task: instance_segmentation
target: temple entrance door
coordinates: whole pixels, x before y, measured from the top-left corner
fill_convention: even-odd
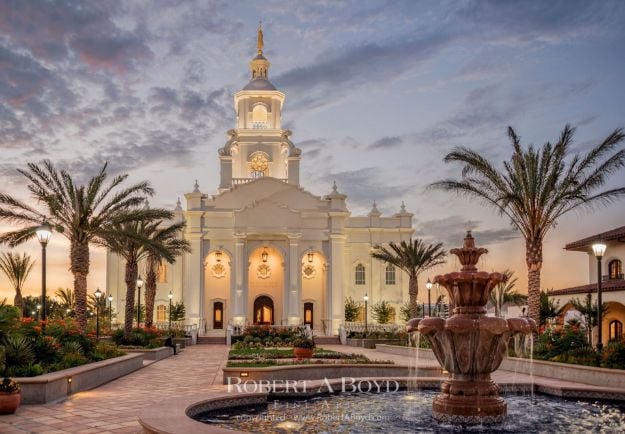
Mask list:
[[[274,325],[274,305],[273,301],[270,297],[264,296],[258,296],[254,302],[254,325]]]
[[[223,329],[223,303],[221,302],[215,302],[213,305],[213,329]]]
[[[313,307],[313,303],[309,302],[305,302],[307,303],[304,303],[304,325],[309,325],[311,329],[311,331],[314,327]]]

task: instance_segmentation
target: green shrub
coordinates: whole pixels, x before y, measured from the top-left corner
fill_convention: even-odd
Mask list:
[[[36,359],[39,363],[48,364],[52,364],[57,363],[60,359],[60,345],[56,338],[49,336],[40,336],[35,339],[33,346],[34,351]]]
[[[67,353],[63,355],[61,363],[64,368],[69,368],[79,366],[87,363],[88,359],[80,353],[77,353]]]
[[[126,354],[121,351],[118,348],[115,344],[107,342],[98,342],[92,354],[92,359],[96,361],[104,360],[120,356]]]
[[[373,319],[375,320],[380,324],[386,324],[390,323],[393,315],[394,311],[393,307],[386,301],[383,300],[371,306],[372,314]]]
[[[3,339],[3,344],[5,348],[5,355],[7,368],[15,366],[27,365],[33,363],[35,360],[35,355],[30,341],[26,336],[15,334],[7,336]]]
[[[625,369],[625,341],[614,341],[608,343],[603,352],[602,366],[609,368],[621,369]]]
[[[19,329],[20,325],[21,312],[17,307],[9,305],[0,305],[0,338],[3,338],[10,334],[15,332]]]
[[[345,300],[344,310],[345,316],[345,322],[353,322],[357,321],[359,313],[360,308],[360,304],[354,300],[350,297],[346,297]]]
[[[538,359],[556,361],[567,360],[571,357],[567,355],[572,351],[581,348],[589,348],[584,329],[576,325],[567,325],[560,329],[551,328],[546,330],[543,334],[539,336],[537,344],[534,351],[534,357]]]

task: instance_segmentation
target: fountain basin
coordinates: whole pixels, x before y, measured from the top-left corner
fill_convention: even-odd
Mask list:
[[[308,433],[333,432],[367,433],[380,431],[393,432],[478,432],[482,433],[521,432],[541,432],[547,430],[551,432],[583,432],[590,431],[613,432],[619,431],[625,422],[625,408],[617,404],[597,404],[590,402],[570,401],[538,395],[532,400],[523,395],[508,395],[509,415],[491,423],[495,425],[454,425],[452,420],[441,422],[431,415],[429,408],[436,399],[434,391],[425,390],[417,392],[403,391],[392,393],[378,393],[358,394],[348,393],[320,396],[304,400],[271,399],[265,404],[239,407],[202,413],[196,417],[207,425],[218,429],[226,427],[240,432],[277,433],[304,432]]]

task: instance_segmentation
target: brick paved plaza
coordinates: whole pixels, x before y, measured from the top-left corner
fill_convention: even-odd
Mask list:
[[[0,433],[138,433],[142,431],[136,418],[141,409],[160,402],[167,398],[202,393],[202,391],[217,391],[226,389],[222,384],[222,368],[226,364],[229,347],[225,345],[196,345],[187,348],[180,354],[149,365],[133,373],[90,391],[80,392],[59,403],[40,405],[22,405],[15,415],[0,416]],[[378,352],[373,350],[337,345],[324,345],[323,347],[332,350],[353,353],[362,353],[373,359],[391,360],[400,365],[410,365],[415,360],[405,356]],[[498,382],[519,382],[528,383],[532,381],[529,376],[506,371],[497,371],[492,376]],[[597,387],[539,377],[535,377],[534,381],[541,384],[556,387],[566,386],[590,390],[602,390]],[[437,363],[431,360],[420,360],[420,366],[431,366]]]

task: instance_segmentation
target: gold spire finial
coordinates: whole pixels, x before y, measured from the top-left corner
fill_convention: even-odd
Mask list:
[[[262,22],[259,21],[258,33],[257,38],[257,49],[258,55],[262,55],[263,53],[263,49],[264,45],[263,36]]]

